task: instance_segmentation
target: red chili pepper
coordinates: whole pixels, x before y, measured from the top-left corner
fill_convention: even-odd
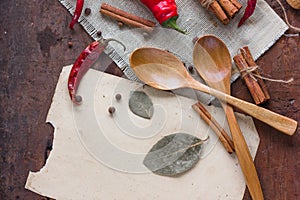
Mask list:
[[[77,0],[76,6],[72,20],[69,26],[69,28],[73,29],[73,28],[75,24],[76,23],[77,23],[80,16],[81,15],[84,3],[84,0]]]
[[[177,6],[175,0],[142,0],[140,1],[150,9],[154,16],[162,26],[169,27],[174,29],[182,33],[185,33],[185,31],[181,30],[176,23],[176,21],[178,17]]]
[[[122,45],[125,51],[125,46],[120,42],[114,39],[101,39],[103,40],[95,41],[93,42],[82,51],[78,57],[73,65],[69,75],[68,83],[68,87],[69,93],[71,99],[74,103],[79,104],[81,101],[81,96],[76,95],[77,90],[79,86],[79,84],[81,80],[84,75],[93,64],[95,63],[110,41],[115,41]]]
[[[254,12],[256,6],[257,0],[248,0],[247,2],[247,6],[245,10],[244,14],[238,25],[239,28]]]

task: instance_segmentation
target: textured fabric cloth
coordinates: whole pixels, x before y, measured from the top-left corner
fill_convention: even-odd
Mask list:
[[[169,50],[189,65],[193,63],[192,59],[193,47],[192,38],[199,37],[205,34],[212,34],[222,39],[227,46],[232,56],[236,54],[239,48],[248,45],[255,59],[256,59],[272,46],[284,33],[288,28],[284,21],[272,10],[266,2],[262,0],[258,0],[256,9],[253,15],[239,29],[237,25],[243,14],[246,6],[246,0],[239,0],[243,7],[233,20],[232,18],[228,25],[223,25],[212,13],[201,6],[198,0],[176,0],[179,16],[177,22],[179,27],[188,32],[187,36],[174,30],[163,28],[162,29],[158,22],[152,34],[145,36],[142,31],[128,26],[119,27],[116,21],[100,14],[100,7],[102,3],[108,3],[115,7],[144,18],[157,22],[150,10],[146,7],[138,0],[105,0],[85,0],[83,11],[86,7],[91,8],[91,14],[87,16],[83,15],[80,17],[79,22],[93,39],[100,39],[96,32],[101,30],[103,38],[110,38],[112,37],[121,41],[126,45],[126,51],[124,52],[121,46],[115,43],[111,43],[105,52],[109,55],[124,72],[127,77],[132,80],[137,80],[129,65],[129,55],[136,48],[144,46],[151,46]],[[76,0],[59,0],[69,11],[71,14],[75,11]],[[238,77],[239,73],[233,69],[232,82]]]

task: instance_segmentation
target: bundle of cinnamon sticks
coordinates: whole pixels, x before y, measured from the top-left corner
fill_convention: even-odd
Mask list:
[[[225,25],[229,23],[230,19],[232,19],[238,12],[242,7],[242,4],[240,3],[236,0],[199,0],[200,4],[204,7],[209,10]]]
[[[156,23],[154,22],[135,15],[127,12],[125,11],[112,6],[106,3],[101,4],[100,13],[109,17],[119,22],[119,23],[123,23],[130,26],[137,28],[141,28],[144,30],[148,32],[152,32],[154,27],[155,27]]]
[[[255,103],[256,105],[261,104],[265,102],[270,99],[270,96],[266,86],[258,70],[257,71],[257,66],[251,53],[248,47],[246,46],[240,49],[240,53],[236,55],[233,59],[242,76],[243,77],[246,84]],[[254,76],[256,77],[252,76],[252,72]]]

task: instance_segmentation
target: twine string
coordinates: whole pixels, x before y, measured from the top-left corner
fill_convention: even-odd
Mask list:
[[[292,78],[291,78],[287,80],[275,79],[269,78],[262,76],[258,73],[255,72],[262,69],[257,65],[253,65],[255,66],[244,66],[244,69],[240,70],[241,73],[245,72],[242,76],[243,79],[246,75],[249,75],[253,80],[257,81],[257,78],[273,82],[288,83],[290,83],[295,80]],[[243,48],[239,48],[242,54],[247,54],[246,50]]]
[[[209,6],[216,0],[203,0],[200,2],[203,7],[207,9],[209,9]]]
[[[290,24],[290,23],[287,16],[286,10],[280,1],[281,0],[276,0],[277,2],[280,6],[284,14],[284,17],[286,22],[290,29],[294,29],[296,31],[300,32],[300,28],[298,27],[296,27]]]
[[[257,66],[253,66],[247,67],[240,71],[241,72],[246,72],[242,75],[243,79],[246,75],[249,75],[253,80],[257,81],[256,77],[257,78],[258,78],[273,82],[286,83],[290,83],[295,80],[292,78],[291,78],[288,80],[274,79],[265,77],[260,75],[254,72],[259,69],[260,69],[260,67],[256,65]]]

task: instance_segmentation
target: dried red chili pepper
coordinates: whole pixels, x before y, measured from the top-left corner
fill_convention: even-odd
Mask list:
[[[154,16],[162,26],[169,27],[174,29],[182,33],[185,33],[185,31],[181,30],[176,23],[176,21],[179,16],[177,10],[177,6],[175,0],[142,0],[140,1],[150,9]]]
[[[81,97],[78,95],[76,95],[77,90],[79,86],[80,81],[84,75],[93,64],[95,63],[110,41],[114,41],[117,42],[123,46],[125,51],[125,46],[120,42],[114,39],[100,39],[102,40],[92,42],[92,43],[85,48],[80,54],[73,65],[69,75],[68,82],[68,86],[69,94],[71,99],[74,103],[79,104],[81,101]]]
[[[257,0],[248,0],[247,2],[247,6],[245,10],[244,14],[238,25],[239,28],[254,12],[256,6]]]
[[[76,6],[72,20],[69,26],[69,28],[73,29],[73,28],[75,24],[76,23],[77,23],[80,16],[81,15],[84,3],[84,0],[77,0]]]

